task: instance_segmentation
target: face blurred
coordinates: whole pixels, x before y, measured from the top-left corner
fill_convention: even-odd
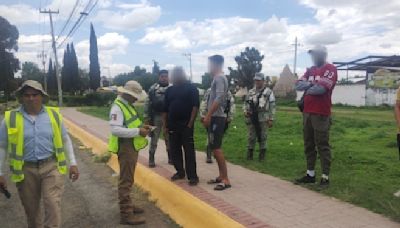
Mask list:
[[[215,75],[221,72],[222,70],[222,66],[219,65],[211,61],[209,61],[208,64],[208,69],[210,74],[214,76]]]
[[[180,70],[178,70],[172,73],[172,80],[173,84],[180,84],[186,81],[186,77],[183,71],[182,73]]]
[[[264,80],[255,80],[254,83],[255,81],[255,85],[256,89],[262,89],[264,85]]]
[[[42,106],[43,102],[43,94],[39,91],[29,87],[28,87],[24,89],[22,95],[22,103],[26,109],[35,109]]]
[[[128,94],[122,94],[122,96],[128,103],[132,104],[136,102],[137,100],[136,98]]]
[[[312,54],[311,52],[311,57],[314,65],[317,66],[321,66],[325,64],[326,62],[327,54],[325,53],[317,52],[313,52]]]
[[[169,80],[168,73],[163,73],[159,75],[159,83],[163,85],[167,85],[169,84]]]

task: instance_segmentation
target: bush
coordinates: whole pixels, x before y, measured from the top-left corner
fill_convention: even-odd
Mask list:
[[[113,101],[114,101],[117,95],[111,92],[95,92],[84,95],[64,95],[63,98],[63,104],[66,106],[71,106],[75,107],[80,106],[107,106],[111,105]],[[50,103],[57,103],[57,97],[51,97],[50,99]]]

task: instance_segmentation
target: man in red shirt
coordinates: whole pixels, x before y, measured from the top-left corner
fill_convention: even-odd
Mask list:
[[[320,183],[320,187],[329,186],[329,174],[331,162],[331,148],[329,142],[329,133],[331,122],[331,96],[337,80],[337,70],[335,66],[326,62],[327,56],[327,50],[325,46],[318,45],[308,52],[311,55],[314,66],[308,69],[302,78],[296,82],[296,89],[299,91],[304,91],[303,129],[304,139],[304,147],[307,163],[307,172],[304,177],[295,180],[295,184],[315,183],[315,165],[318,151],[320,156],[322,171],[322,177]]]

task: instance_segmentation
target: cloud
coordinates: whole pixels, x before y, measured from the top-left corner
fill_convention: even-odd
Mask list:
[[[113,63],[113,56],[118,55],[122,55],[126,54],[126,50],[129,44],[129,39],[126,37],[118,33],[106,33],[97,39],[98,45],[99,61],[102,68],[102,74],[108,76],[108,69],[110,69],[111,76],[115,76],[117,74],[131,71],[132,67],[128,65],[119,63]],[[78,56],[79,65],[81,68],[88,69],[89,67],[89,61],[90,45],[89,40],[82,40],[75,45],[76,52]]]
[[[165,49],[178,51],[181,50],[203,46],[211,46],[232,45],[246,41],[252,41],[256,42],[268,37],[277,34],[281,34],[286,33],[286,19],[279,19],[274,16],[265,21],[260,21],[256,19],[238,17],[211,19],[207,19],[203,21],[183,21],[177,22],[173,25],[153,28],[148,28],[144,37],[139,40],[139,43],[144,44],[148,44],[163,43]]]
[[[327,30],[329,31],[318,32],[310,35],[306,40],[307,43],[315,45],[316,44],[326,45],[339,43],[340,42],[342,38],[342,34],[334,30]]]
[[[95,17],[95,20],[102,22],[104,27],[111,29],[120,30],[127,30],[131,31],[154,23],[160,18],[161,14],[161,6],[151,6],[147,1],[143,1],[139,4],[121,4],[117,5],[118,10],[100,10]]]
[[[15,4],[13,5],[0,5],[0,15],[6,19],[12,24],[19,25],[33,23],[40,23],[39,16],[39,10],[34,8],[29,5],[25,4]]]

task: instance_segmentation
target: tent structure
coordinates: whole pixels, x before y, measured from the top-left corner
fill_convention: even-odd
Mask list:
[[[296,94],[296,92],[294,87],[297,79],[291,71],[288,65],[285,65],[281,74],[276,84],[273,89],[273,91],[276,97],[288,97],[289,94]]]

